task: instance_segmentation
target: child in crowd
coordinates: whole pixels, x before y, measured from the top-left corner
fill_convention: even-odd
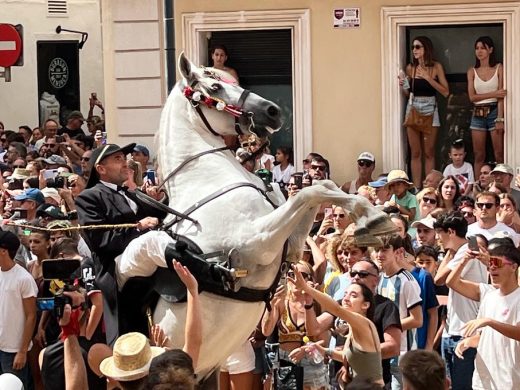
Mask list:
[[[389,191],[393,194],[387,206],[393,205],[397,207],[400,213],[407,217],[409,221],[413,221],[417,219],[418,215],[417,211],[418,207],[417,199],[409,190],[413,185],[413,183],[409,181],[408,175],[402,170],[392,170],[387,177],[388,184],[386,185]]]
[[[443,173],[444,177],[450,176],[451,175],[455,177],[459,183],[461,194],[465,195],[469,194],[472,189],[472,184],[475,180],[472,165],[464,160],[466,156],[464,141],[461,139],[456,139],[451,146],[449,156],[452,162],[445,169]]]

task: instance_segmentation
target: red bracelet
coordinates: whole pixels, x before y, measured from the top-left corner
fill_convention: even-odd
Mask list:
[[[80,307],[72,310],[69,322],[67,325],[61,327],[62,331],[59,338],[63,341],[70,336],[79,336],[80,330],[79,319],[82,311]]]

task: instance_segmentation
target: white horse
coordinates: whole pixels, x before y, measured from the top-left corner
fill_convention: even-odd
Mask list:
[[[319,206],[322,202],[333,202],[350,211],[354,219],[375,234],[384,234],[394,230],[394,226],[383,213],[375,209],[364,198],[343,193],[332,181],[324,181],[303,190],[284,204],[275,209],[257,189],[249,187],[236,188],[208,202],[190,214],[199,224],[184,219],[173,226],[173,232],[186,236],[198,245],[204,253],[236,249],[239,255],[231,266],[237,269],[247,270],[247,276],[239,280],[242,287],[262,290],[271,287],[280,269],[283,245],[289,239],[288,256],[291,261],[297,261]],[[261,137],[281,127],[280,109],[275,104],[252,93],[248,95],[226,73],[195,67],[182,53],[179,60],[179,69],[183,77],[172,91],[162,113],[159,136],[159,165],[164,177],[198,153],[226,146],[221,136],[236,135],[236,131],[248,134],[251,130]],[[260,320],[265,307],[265,302],[245,302],[202,291],[201,296],[203,327],[203,341],[196,371],[201,379],[213,371],[246,340]],[[171,207],[183,212],[197,202],[229,185],[246,182],[262,189],[264,185],[260,179],[243,168],[230,151],[225,150],[204,155],[192,160],[165,182]],[[154,321],[162,327],[178,348],[184,344],[185,303],[171,303],[161,298],[154,312]],[[157,257],[144,263],[119,266],[118,271],[128,277],[150,275],[157,266],[165,266],[165,262]]]

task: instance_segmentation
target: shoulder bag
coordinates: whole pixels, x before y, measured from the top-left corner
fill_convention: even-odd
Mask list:
[[[414,128],[413,129],[426,134],[430,134],[432,130],[433,124],[433,118],[435,110],[435,106],[433,114],[424,115],[420,114],[417,109],[413,105],[416,67],[414,67],[412,82],[412,89],[410,93],[409,106],[410,108],[403,124],[406,127]]]

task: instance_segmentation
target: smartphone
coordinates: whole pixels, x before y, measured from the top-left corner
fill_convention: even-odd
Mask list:
[[[102,145],[106,145],[107,141],[107,133],[106,131],[101,133],[102,137],[102,142],[101,140]]]
[[[56,135],[55,138],[57,143],[61,143],[65,141],[65,140],[64,136],[60,135]]]
[[[42,261],[42,272],[44,280],[50,280],[57,279],[65,281],[73,280],[82,278],[81,271],[81,264],[80,260],[76,259],[47,259]]]
[[[295,175],[294,178],[294,183],[297,187],[298,189],[302,189],[303,181],[303,176],[301,175]]]
[[[13,215],[11,218],[15,220],[18,219],[27,219],[28,216],[27,211],[26,209],[16,208],[11,211],[13,211]]]
[[[37,301],[37,310],[40,311],[50,311],[54,309],[54,298],[38,298]]]
[[[45,171],[44,169],[43,175],[44,179],[48,179],[55,178],[58,174],[58,169],[46,169]]]
[[[471,251],[479,252],[479,248],[476,236],[469,236],[468,239],[468,246]]]
[[[155,171],[151,169],[150,169],[146,171],[146,178],[152,185],[156,185],[156,180]]]
[[[324,209],[324,218],[327,219],[331,218],[333,213],[333,209],[329,207],[328,207]]]

